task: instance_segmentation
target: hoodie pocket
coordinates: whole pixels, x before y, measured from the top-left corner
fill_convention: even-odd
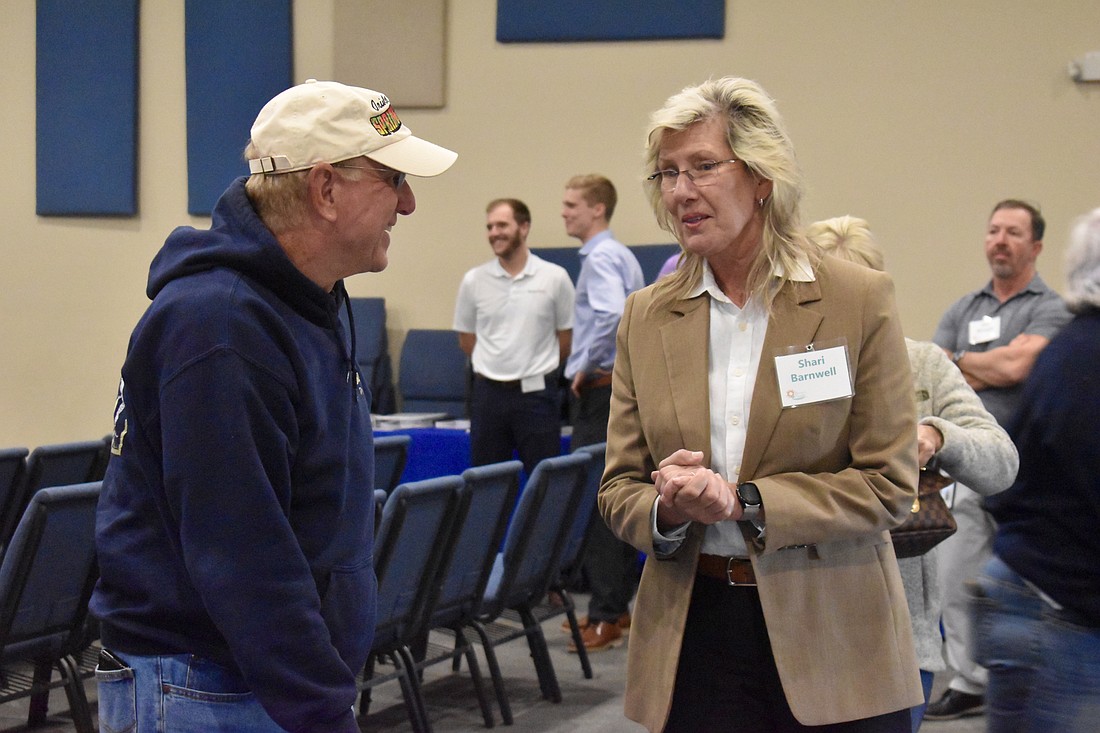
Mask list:
[[[322,616],[329,630],[333,644],[349,668],[356,671],[363,668],[372,645],[376,613],[377,585],[372,559],[368,557],[359,566],[341,566],[334,568],[329,575],[321,606]]]

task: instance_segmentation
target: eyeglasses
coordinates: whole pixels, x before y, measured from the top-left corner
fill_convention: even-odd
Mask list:
[[[369,170],[391,174],[392,176],[391,182],[396,190],[399,190],[405,182],[407,177],[406,173],[394,170],[390,168],[386,168],[359,166],[343,164],[334,164],[333,168],[344,168],[362,170]]]
[[[651,182],[655,181],[659,183],[661,190],[668,191],[674,190],[681,174],[685,175],[694,185],[699,187],[711,185],[716,182],[720,166],[724,164],[738,162],[736,158],[718,161],[710,160],[702,161],[687,169],[680,170],[674,169],[667,169],[659,170],[647,176],[646,180]]]

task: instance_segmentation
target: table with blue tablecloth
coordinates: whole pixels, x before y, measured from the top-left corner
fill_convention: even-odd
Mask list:
[[[470,438],[468,430],[448,428],[425,427],[375,431],[375,436],[392,435],[410,435],[411,441],[407,462],[400,480],[403,483],[441,476],[461,474],[465,469],[470,467]],[[568,453],[570,449],[570,435],[563,435],[561,439],[561,453]]]

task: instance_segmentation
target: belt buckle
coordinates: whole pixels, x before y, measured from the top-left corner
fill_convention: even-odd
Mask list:
[[[731,556],[727,558],[726,578],[729,586],[733,587],[746,584],[741,584],[734,580],[732,574],[732,569],[735,558]]]

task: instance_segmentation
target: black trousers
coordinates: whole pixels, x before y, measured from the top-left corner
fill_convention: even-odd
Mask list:
[[[755,587],[729,586],[725,581],[704,577],[696,577],[681,650],[670,716],[663,733],[795,733],[805,731],[825,733],[909,733],[911,725],[909,708],[880,716],[824,726],[803,726],[795,719],[787,703],[771,651],[766,624]],[[830,675],[829,660],[820,660],[820,675]],[[874,696],[874,690],[866,690],[863,694]]]
[[[629,604],[637,589],[639,572],[637,551],[633,547],[617,538],[602,520],[590,524],[583,564],[583,570],[591,593],[588,614],[591,622],[614,621],[629,610]],[[610,409],[611,386],[589,388],[573,401],[572,417],[573,427],[571,449],[606,441]]]
[[[529,476],[538,462],[545,458],[561,455],[560,395],[555,376],[546,379],[546,387],[541,390],[525,393],[518,386],[508,386],[475,376],[472,387],[470,440],[471,446],[471,464],[476,466],[511,460],[515,451],[524,465],[524,470]]]

